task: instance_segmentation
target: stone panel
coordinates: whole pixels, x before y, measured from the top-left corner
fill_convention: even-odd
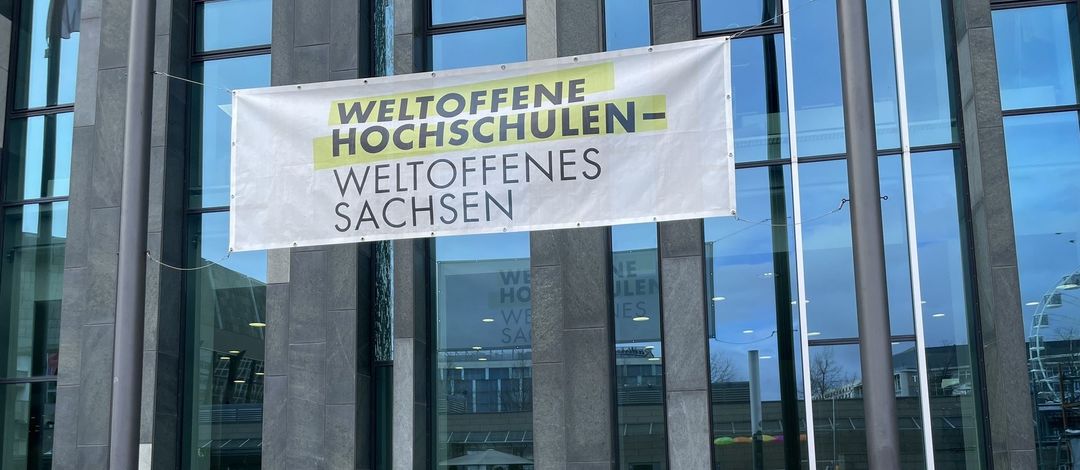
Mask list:
[[[527,54],[528,60],[538,60],[557,57],[556,24],[556,0],[530,0],[525,2]]]
[[[603,39],[602,35],[603,27],[603,11],[601,1],[597,0],[556,0],[557,36],[558,56],[569,56],[603,51]]]
[[[990,433],[987,438],[996,468],[1034,468],[1034,430],[1031,424],[1031,402],[1026,363],[1027,354],[1022,319],[1010,192],[991,13],[988,0],[962,0],[953,3],[957,63],[964,131],[964,152],[967,157],[968,204],[971,215],[971,231],[974,241],[974,260],[978,287],[980,335],[973,338],[982,345],[987,417]]]
[[[665,372],[665,386],[670,390],[707,390],[708,385],[707,348],[705,335],[706,311],[704,302],[702,257],[661,258],[661,276],[663,315]]]
[[[534,459],[538,468],[563,468],[566,462],[566,442],[564,438],[567,434],[565,413],[563,369],[562,363],[533,363],[533,413]]]
[[[324,317],[326,309],[326,297],[327,278],[325,272],[326,255],[323,251],[293,252],[290,265],[291,270],[289,288],[289,342],[293,344],[297,343],[324,342],[326,339],[324,323]]]
[[[687,0],[664,2],[653,1],[652,8],[653,40],[654,44],[664,44],[692,40],[694,36],[694,20],[693,15],[694,9],[692,3]]]
[[[666,393],[666,400],[668,437],[667,441],[669,462],[672,468],[691,470],[705,470],[711,468],[711,448],[709,414],[707,410],[709,406],[708,394],[694,391],[668,391]]]

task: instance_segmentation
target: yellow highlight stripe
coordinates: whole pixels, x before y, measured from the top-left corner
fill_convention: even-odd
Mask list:
[[[338,157],[333,156],[333,136],[317,137],[313,143],[314,164],[316,170],[448,152],[508,146],[518,144],[546,141],[555,141],[587,137],[595,137],[628,133],[617,119],[613,119],[612,128],[607,129],[605,108],[611,103],[634,124],[635,133],[667,130],[667,118],[642,119],[646,113],[666,113],[666,96],[662,95],[626,98],[554,108],[556,122],[550,123],[550,110],[529,111],[508,116],[510,122],[524,121],[524,139],[519,139],[515,130],[508,129],[506,140],[499,140],[500,116],[495,116],[492,123],[482,123],[478,128],[483,134],[493,136],[492,142],[481,142],[475,139],[474,126],[480,119],[466,121],[464,128],[468,131],[468,138],[462,145],[450,145],[448,141],[456,135],[449,131],[454,120],[444,120],[443,145],[434,145],[434,139],[429,139],[433,144],[423,148],[419,147],[419,128],[417,123],[402,123],[418,126],[401,132],[401,141],[413,143],[413,148],[405,150],[399,149],[393,145],[394,128],[387,128],[390,141],[382,151],[372,154],[364,152],[361,143],[361,131],[356,132],[355,153],[346,153],[349,146],[339,144],[339,149],[343,151]],[[590,126],[600,129],[598,134],[583,135],[583,106],[598,105],[597,120]],[[545,131],[550,126],[554,126],[554,133],[549,137],[541,138],[533,135],[533,113],[537,113],[537,128]],[[577,130],[577,135],[562,135],[563,129]],[[628,114],[629,102],[634,102],[635,112],[633,116]],[[376,136],[371,138],[373,144],[381,143],[381,137]],[[568,124],[563,123],[564,112],[569,114]],[[339,131],[343,137],[348,133]]]
[[[428,117],[437,117],[434,104],[443,96],[450,93],[457,93],[466,98],[466,104],[473,91],[487,91],[485,104],[480,109],[490,109],[490,90],[500,88],[511,90],[515,87],[525,86],[530,87],[526,95],[531,108],[534,100],[533,92],[536,85],[542,85],[554,93],[556,83],[562,82],[563,103],[569,94],[569,80],[584,79],[584,91],[585,95],[613,90],[614,86],[614,66],[611,61],[597,64],[555,71],[522,75],[513,77],[441,88],[419,90],[407,93],[331,101],[329,113],[329,125],[333,126],[342,125],[339,104],[344,104],[346,109],[351,109],[354,104],[359,104],[361,109],[366,108],[368,102],[374,102],[367,123],[374,123],[379,110],[379,100],[394,100],[394,121],[398,115],[398,107],[403,99],[407,100],[409,113],[415,116],[418,112],[420,105],[414,100],[421,96],[434,96],[433,100],[428,106]],[[501,105],[508,110],[510,103],[506,102]],[[513,94],[507,93],[506,98],[510,98]]]

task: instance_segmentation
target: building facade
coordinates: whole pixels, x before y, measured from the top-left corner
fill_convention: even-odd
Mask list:
[[[835,0],[157,0],[140,466],[155,469],[682,469],[868,468],[866,419],[855,286],[839,39]],[[1074,202],[1080,194],[1080,23],[1077,0],[899,0],[897,24],[889,0],[866,2],[873,92],[889,309],[892,356],[874,367],[893,374],[901,468],[1060,469],[1080,465],[1080,209]],[[583,54],[730,35],[738,216],[651,224],[229,253],[228,246],[231,90],[413,73]],[[130,0],[8,0],[0,5],[0,74],[5,78],[0,227],[0,469],[107,469]]]

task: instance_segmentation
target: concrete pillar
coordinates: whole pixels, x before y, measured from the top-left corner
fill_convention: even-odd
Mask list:
[[[976,276],[979,332],[971,338],[972,343],[981,345],[985,392],[984,413],[990,423],[988,441],[994,468],[1035,468],[1036,460],[1026,348],[1017,264],[1015,240],[994,39],[989,0],[962,0],[952,2],[963,128],[963,140],[969,189],[968,198],[974,249],[973,262]]]

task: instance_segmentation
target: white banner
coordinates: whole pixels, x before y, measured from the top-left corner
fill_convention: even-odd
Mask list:
[[[389,77],[235,91],[232,105],[231,248],[236,251],[406,238],[595,226],[733,215],[735,206],[729,43],[725,37],[591,55]]]

